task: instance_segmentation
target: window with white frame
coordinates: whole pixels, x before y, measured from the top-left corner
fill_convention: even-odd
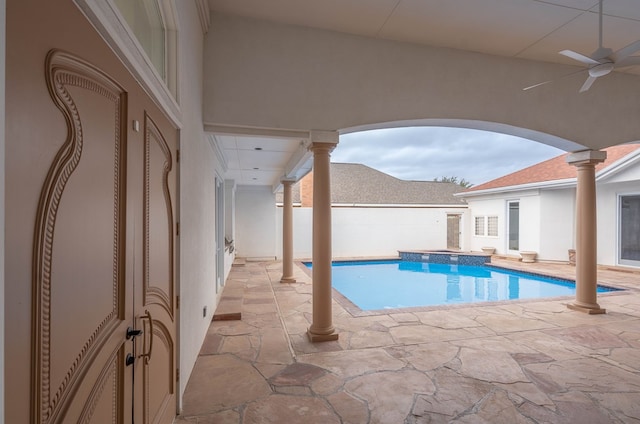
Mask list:
[[[498,237],[498,216],[476,216],[474,219],[475,226],[474,231],[475,236],[481,236]]]
[[[478,236],[484,236],[485,234],[485,217],[483,216],[476,216],[475,219],[475,235]]]
[[[161,107],[174,124],[180,125],[181,119],[177,78],[178,64],[178,44],[177,15],[174,0],[73,0],[79,7],[128,69],[142,85],[149,94]]]
[[[498,217],[496,216],[488,216],[487,219],[487,236],[496,237],[498,236]]]

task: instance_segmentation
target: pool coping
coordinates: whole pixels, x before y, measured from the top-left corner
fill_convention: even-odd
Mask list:
[[[440,305],[418,306],[399,308],[393,308],[374,310],[363,310],[356,305],[334,287],[332,285],[332,294],[333,298],[347,312],[353,317],[363,317],[378,316],[399,313],[426,312],[439,310],[462,309],[473,307],[491,307],[496,306],[539,302],[544,301],[566,301],[565,306],[576,298],[573,296],[561,296],[491,301],[471,302]],[[521,269],[488,263],[483,266],[487,266],[519,273],[528,274],[575,283],[574,279],[554,275],[531,271],[525,271]],[[598,293],[598,296],[614,296],[631,294],[633,290],[627,287],[619,286],[609,283],[598,283],[599,286],[605,287],[611,289],[612,291]],[[359,262],[393,260],[402,260],[398,257],[380,258],[379,257],[369,259],[365,258],[351,259],[335,259],[331,262]],[[305,265],[304,262],[312,262],[307,260],[295,261],[296,265],[302,269],[308,277],[312,278],[312,270]]]

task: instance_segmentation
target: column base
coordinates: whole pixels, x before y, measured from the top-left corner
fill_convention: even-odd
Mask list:
[[[338,340],[339,336],[339,335],[335,330],[331,333],[327,334],[318,334],[312,333],[310,329],[308,329],[307,334],[310,342],[314,343],[317,342],[333,341]]]
[[[283,276],[280,281],[280,283],[288,283],[286,284],[296,283],[296,279],[292,277],[285,277]]]
[[[606,313],[606,309],[600,308],[597,304],[589,306],[581,305],[574,303],[570,303],[566,305],[569,309],[589,314],[604,314]]]

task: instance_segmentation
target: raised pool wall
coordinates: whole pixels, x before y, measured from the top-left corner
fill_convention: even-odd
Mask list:
[[[423,262],[443,264],[462,265],[481,266],[491,262],[491,255],[482,253],[468,253],[444,251],[398,251],[401,260],[413,262]]]

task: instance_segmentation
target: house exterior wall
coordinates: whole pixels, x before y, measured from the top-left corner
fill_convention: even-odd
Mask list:
[[[496,253],[501,254],[506,254],[506,232],[505,213],[506,209],[505,200],[501,198],[491,197],[487,198],[471,198],[467,199],[469,210],[469,218],[466,224],[466,231],[469,236],[470,241],[469,250],[474,251],[481,251],[483,247],[492,247],[496,249]],[[498,236],[479,236],[475,235],[475,217],[481,217],[492,216],[498,216]]]
[[[542,260],[563,261],[569,261],[569,254],[568,249],[575,249],[575,187],[555,190],[542,190],[540,194],[540,223],[539,227],[540,235],[540,248],[538,257]]]
[[[253,259],[264,258],[274,259],[278,254],[276,250],[277,243],[276,222],[275,194],[271,191],[271,187],[253,186],[237,186],[236,193],[236,237],[235,244],[237,256]],[[281,230],[278,238],[282,237]]]
[[[537,252],[540,256],[540,239],[541,223],[540,196],[538,192],[531,192],[523,193],[516,199],[520,201],[519,233],[520,231],[519,251],[532,251]],[[506,222],[502,224],[506,225]]]
[[[447,213],[461,213],[465,220],[466,207],[456,208],[402,208],[386,207],[382,208],[352,207],[333,207],[332,212],[332,256],[336,258],[359,257],[374,257],[397,256],[398,250],[421,249],[447,249]],[[312,258],[312,208],[293,208],[294,234],[294,259]],[[277,207],[278,258],[282,257],[282,207]],[[461,235],[462,247],[464,251],[464,237]]]
[[[480,197],[472,197],[466,198],[469,207],[470,215],[468,231],[471,239],[470,250],[479,251],[484,247],[494,247],[497,254],[510,255],[518,254],[508,250],[508,201],[519,201],[519,225],[519,251],[534,251],[540,253],[541,239],[539,223],[541,219],[540,212],[540,195],[535,189],[520,192],[501,194],[491,194]],[[482,236],[475,235],[475,217],[498,217],[498,236],[493,236],[486,235]]]
[[[575,187],[557,189],[541,189],[537,194],[533,192],[507,193],[467,198],[470,214],[471,250],[478,250],[483,246],[496,247],[498,253],[505,254],[506,242],[505,234],[506,228],[505,214],[507,200],[520,200],[520,250],[537,251],[539,260],[558,261],[565,262],[569,260],[569,249],[575,249],[575,216],[576,204]],[[640,167],[632,166],[610,177],[597,182],[596,187],[598,252],[597,250],[597,264],[614,266],[618,265],[619,221],[619,195],[640,195]],[[480,237],[473,235],[473,216],[492,214],[499,216],[501,232],[497,238]]]
[[[187,0],[177,0],[176,4],[179,28],[179,100],[182,113],[180,169],[180,304],[180,364],[181,376],[179,393],[183,393],[210,323],[212,311],[203,318],[203,306],[209,311],[215,310],[220,293],[216,293],[215,228],[215,172],[222,173],[221,166],[217,162],[214,152],[203,131],[202,120],[202,101],[203,79],[202,66],[203,34],[195,2]]]

